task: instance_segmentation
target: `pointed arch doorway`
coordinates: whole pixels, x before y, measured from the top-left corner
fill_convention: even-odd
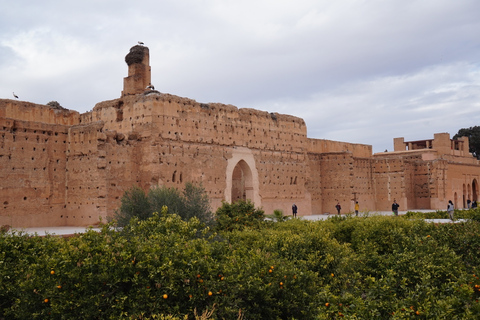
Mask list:
[[[253,184],[252,173],[247,163],[243,160],[238,162],[233,171],[232,178],[232,185],[231,198],[232,202],[240,200],[249,200],[253,201]]]
[[[232,150],[232,157],[227,160],[226,178],[225,201],[232,203],[241,200],[250,200],[257,207],[261,206],[261,199],[259,193],[258,173],[256,168],[253,154],[250,149],[238,147]]]

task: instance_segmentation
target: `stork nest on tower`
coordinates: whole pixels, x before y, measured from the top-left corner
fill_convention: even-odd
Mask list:
[[[138,45],[136,45],[131,48],[129,53],[126,55],[125,60],[128,66],[129,66],[136,63],[141,63],[143,60],[145,53],[146,47]]]

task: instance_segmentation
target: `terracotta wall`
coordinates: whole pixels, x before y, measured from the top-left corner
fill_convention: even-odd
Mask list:
[[[63,222],[59,217],[65,210],[65,179],[66,159],[65,152],[67,147],[68,127],[61,125],[54,125],[0,118],[0,191],[0,225],[20,225],[26,227],[41,225],[59,225]]]

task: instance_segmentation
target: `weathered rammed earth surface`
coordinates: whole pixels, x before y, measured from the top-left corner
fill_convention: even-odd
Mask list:
[[[148,48],[136,45],[125,58],[130,71],[125,79],[121,98],[98,103],[92,111],[83,114],[64,109],[12,100],[0,100],[1,139],[0,144],[0,225],[19,227],[92,225],[114,213],[125,190],[135,185],[147,189],[156,185],[183,188],[184,182],[201,182],[207,191],[215,210],[222,202],[249,199],[268,214],[279,208],[289,214],[293,203],[297,204],[300,216],[333,212],[335,204],[340,201],[344,212],[353,210],[355,200],[359,201],[360,210],[389,210],[395,198],[403,209],[444,209],[448,200],[453,200],[458,208],[465,206],[467,199],[477,200],[480,163],[468,153],[468,139],[453,141],[447,133],[436,134],[433,140],[406,142],[401,137],[394,140],[395,151],[372,155],[372,146],[307,138],[307,128],[302,118],[214,103],[205,104],[150,89],[150,72]]]

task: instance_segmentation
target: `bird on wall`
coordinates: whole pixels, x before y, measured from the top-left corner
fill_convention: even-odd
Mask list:
[[[12,92],[15,99],[16,99],[20,98],[13,92]]]
[[[153,85],[152,86],[151,84],[147,86],[146,89],[149,89],[154,90],[155,89]]]
[[[145,44],[143,42],[139,41],[138,40],[138,44],[143,46]]]

